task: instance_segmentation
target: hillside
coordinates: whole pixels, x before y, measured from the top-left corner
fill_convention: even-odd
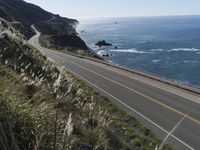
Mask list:
[[[72,38],[73,42],[66,42],[69,47],[74,48],[85,43],[76,35],[75,25],[78,21],[60,17],[47,12],[36,6],[28,4],[21,0],[0,0],[1,4],[0,11],[1,15],[0,22],[0,150],[52,150],[75,150],[79,149],[112,150],[120,149],[129,150],[154,150],[161,142],[152,132],[127,113],[121,110],[116,106],[107,98],[101,95],[94,89],[72,75],[63,67],[53,62],[45,56],[37,49],[29,45],[27,39],[35,32],[30,28],[33,22],[39,31],[43,33],[43,36],[57,37],[64,36],[59,40]],[[28,13],[35,13],[40,15],[37,11],[41,13],[40,19],[30,18],[26,17]],[[171,146],[165,145],[164,150],[171,150]],[[64,35],[60,30],[64,28],[65,30]],[[44,26],[48,26],[48,31]],[[11,11],[20,11],[15,13]],[[47,18],[47,21],[42,20]],[[56,32],[54,29],[58,29]],[[78,41],[75,40],[77,37]]]
[[[75,28],[78,23],[78,21],[74,19],[64,18],[46,11],[39,7],[35,5],[24,2],[26,1],[20,0],[0,0],[0,18],[2,18],[9,22],[10,27],[11,26],[12,30],[18,30],[23,35],[26,40],[33,36],[35,34],[31,27],[34,24],[37,29],[42,33],[43,38],[41,38],[41,43],[46,46],[57,49],[69,49],[75,51],[80,49],[85,51],[85,52],[89,51],[84,41],[80,38],[78,36]]]
[[[50,13],[43,10],[39,7],[32,4],[29,4],[21,0],[0,0],[0,11],[3,12],[4,12],[4,14],[0,14],[1,17],[7,20],[8,17],[10,19],[7,21],[15,20],[20,22],[26,25],[30,25],[29,26],[37,22],[39,22],[47,20],[52,18],[53,16],[54,15]],[[12,18],[14,19],[11,19]]]
[[[160,142],[153,134],[152,132],[143,126],[135,119],[131,117],[126,113],[121,111],[106,98],[102,96],[93,89],[71,75],[62,67],[55,65],[38,51],[30,46],[10,37],[5,34],[0,38],[0,149],[9,149],[12,147],[23,150],[40,149],[48,150],[51,149],[72,149],[76,150],[81,147],[92,148],[100,150],[107,149],[125,149],[130,150],[134,149],[153,150]],[[170,149],[167,145],[164,149]]]

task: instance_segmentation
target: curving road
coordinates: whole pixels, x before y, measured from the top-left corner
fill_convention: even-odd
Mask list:
[[[163,139],[171,130],[181,118],[186,117],[183,121],[179,126],[168,139],[167,143],[171,144],[175,149],[180,150],[200,150],[200,95],[178,88],[174,86],[151,79],[137,74],[95,61],[85,58],[80,58],[41,47],[38,40],[40,33],[35,30],[37,34],[29,40],[30,44],[37,48],[48,57],[52,59],[56,62],[66,67],[66,69],[76,76],[95,88],[96,90],[105,95],[114,103],[124,110],[128,112],[135,117],[146,126],[150,129],[158,136]]]

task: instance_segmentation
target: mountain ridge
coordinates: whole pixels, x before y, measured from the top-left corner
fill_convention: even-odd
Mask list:
[[[40,7],[33,4],[28,3],[22,0],[0,0],[0,18],[2,18],[8,21],[10,25],[11,25],[10,30],[18,30],[15,32],[19,32],[18,31],[23,35],[26,40],[30,39],[35,33],[31,26],[32,25],[34,24],[38,31],[40,31],[42,35],[40,36],[49,37],[47,38],[41,38],[41,43],[45,43],[42,45],[48,46],[55,49],[59,48],[60,49],[73,49],[73,51],[78,51],[76,50],[81,49],[88,53],[89,50],[85,43],[78,35],[76,31],[76,25],[79,23],[78,20],[66,18],[46,11]]]

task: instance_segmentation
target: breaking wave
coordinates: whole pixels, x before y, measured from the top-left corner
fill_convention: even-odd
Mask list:
[[[132,49],[113,49],[109,51],[114,52],[127,53],[131,53],[144,54],[152,53],[153,52],[140,51],[134,48]]]
[[[162,60],[152,60],[153,63],[157,63],[161,61]]]
[[[169,52],[176,52],[180,51],[189,52],[200,52],[200,49],[192,48],[173,48],[175,49],[167,50]]]
[[[164,52],[162,51],[171,52],[176,52],[180,51],[189,52],[200,52],[200,49],[192,48],[175,48],[171,49],[165,49],[167,50],[163,49],[152,49],[149,51],[154,52]]]
[[[154,52],[162,52],[166,50],[162,49],[152,49],[149,51]]]

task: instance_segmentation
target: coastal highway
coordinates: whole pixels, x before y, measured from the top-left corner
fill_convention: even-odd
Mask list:
[[[136,74],[113,66],[101,63],[100,62],[85,58],[80,58],[41,47],[38,41],[40,34],[39,32],[35,30],[37,34],[30,39],[28,43],[39,49],[45,55],[66,68],[71,73],[88,84],[93,87],[102,94],[106,96],[115,104],[139,120],[144,125],[153,131],[156,135],[162,139],[164,139],[168,133],[172,130],[179,120],[185,116],[185,118],[169,138],[166,143],[168,143],[178,150],[200,150],[200,95],[183,89]]]

